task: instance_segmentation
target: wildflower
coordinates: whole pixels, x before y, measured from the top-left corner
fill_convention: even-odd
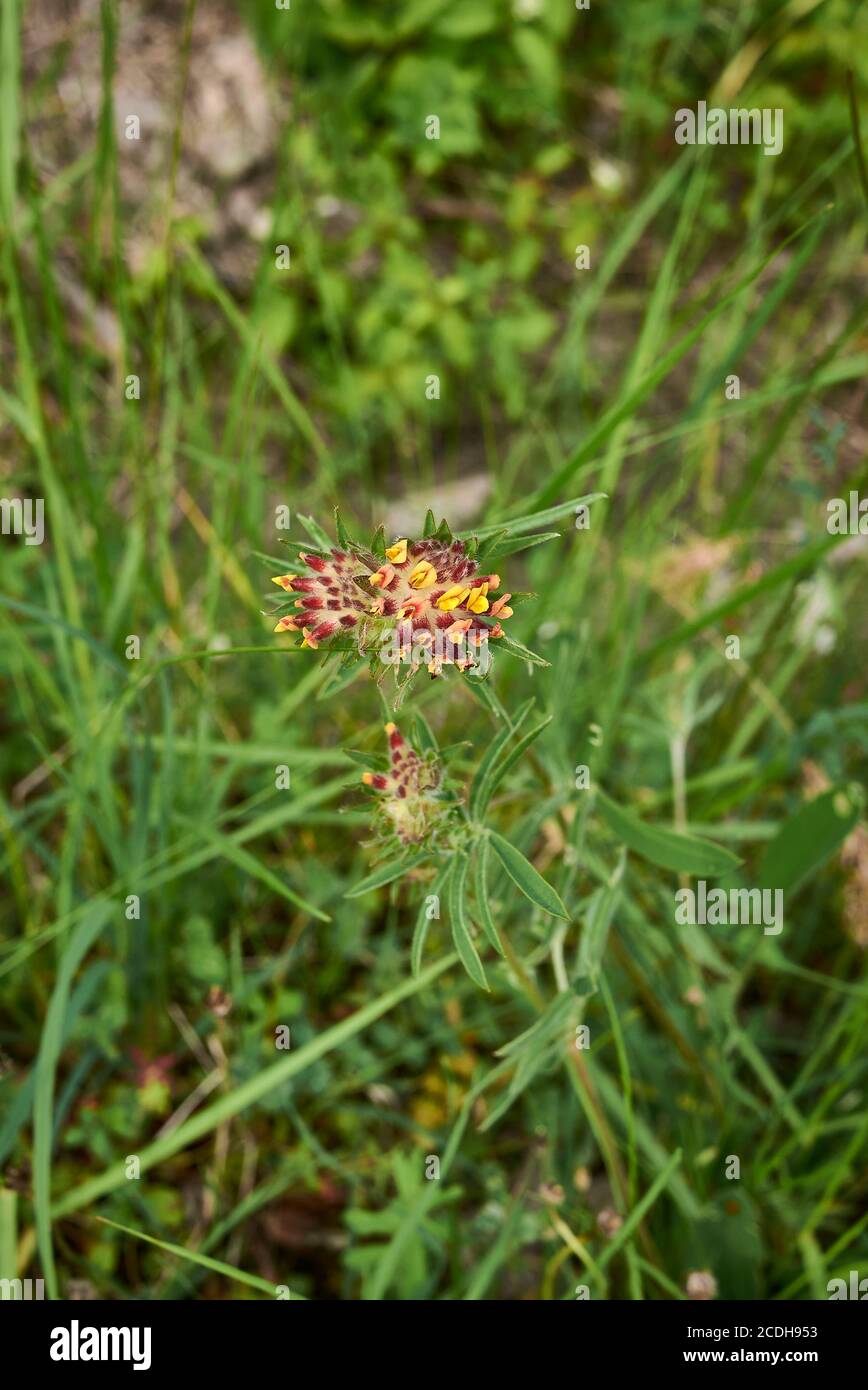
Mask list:
[[[557,1206],[562,1204],[565,1196],[563,1187],[559,1184],[553,1183],[542,1183],[539,1189],[539,1195],[542,1201],[549,1205]]]
[[[382,588],[387,589],[392,585],[397,577],[397,573],[391,564],[385,564],[369,576],[369,581],[372,586],[382,586]]]
[[[474,613],[481,613],[487,611],[489,607],[487,596],[488,588],[488,584],[484,583],[476,587],[472,588],[467,598],[466,603],[468,610]]]
[[[621,1216],[612,1208],[606,1207],[599,1212],[597,1216],[597,1224],[600,1231],[606,1238],[611,1239],[621,1227],[623,1223]]]
[[[717,1282],[713,1274],[707,1270],[691,1271],[686,1278],[685,1292],[689,1300],[696,1301],[708,1301],[714,1299],[717,1294]]]
[[[224,1018],[230,1013],[233,1005],[232,996],[219,986],[215,984],[209,988],[206,1004],[209,1010],[218,1018]]]
[[[139,1103],[146,1112],[158,1115],[163,1114],[168,1108],[171,1096],[171,1070],[176,1060],[174,1053],[149,1058],[140,1048],[134,1046],[129,1049],[129,1054],[132,1060]]]
[[[389,827],[404,844],[417,843],[427,838],[445,819],[448,809],[438,794],[442,781],[441,769],[433,758],[420,756],[407,742],[393,722],[384,725],[388,737],[390,768],[388,773],[365,772],[362,776],[363,783],[382,796],[381,805]]]
[[[512,616],[508,594],[492,599],[501,582],[499,574],[479,573],[470,547],[462,540],[453,539],[445,524],[422,539],[399,538],[386,547],[381,539],[378,557],[344,537],[344,548],[299,554],[299,562],[309,573],[276,575],[272,581],[292,599],[295,612],[281,616],[274,629],[277,633],[302,633],[301,646],[314,650],[331,638],[351,635],[361,654],[380,652],[385,665],[407,661],[415,671],[423,662],[432,675],[439,675],[444,666],[487,668],[478,658],[488,639],[503,636],[502,621]]]
[[[411,587],[418,589],[429,587],[437,582],[437,572],[429,561],[422,560],[415,566],[408,577],[408,581]]]

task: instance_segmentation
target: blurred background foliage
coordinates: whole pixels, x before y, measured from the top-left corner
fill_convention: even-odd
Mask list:
[[[597,1297],[683,1297],[689,1271],[710,1270],[723,1297],[825,1297],[825,1281],[865,1262],[865,948],[868,943],[868,844],[852,813],[867,748],[863,539],[827,536],[825,500],[865,483],[865,217],[848,96],[848,71],[864,117],[868,79],[865,6],[847,0],[592,2],[587,12],[563,0],[294,0],[288,12],[266,3],[9,2],[2,13],[0,486],[4,495],[46,498],[47,544],[36,548],[2,537],[2,953],[0,957],[0,1271],[47,1272],[103,1297],[245,1297],[276,1283],[313,1298],[571,1298],[581,1282]],[[505,588],[534,591],[515,629],[552,664],[537,674],[503,656],[492,685],[508,710],[533,694],[553,722],[499,790],[490,817],[555,885],[574,916],[568,929],[529,911],[501,879],[494,894],[510,960],[486,957],[490,995],[453,967],[390,1003],[410,978],[409,941],[430,881],[423,876],[352,900],[343,895],[369,871],[368,817],[345,746],[381,751],[383,709],[368,681],[319,699],[332,668],[282,646],[264,619],[278,505],[330,527],[335,504],[353,522],[413,535],[431,504],[459,529],[532,514],[599,490],[588,531],[559,516],[560,539],[504,562]],[[629,850],[573,778],[583,763],[618,802],[654,822],[714,838],[739,854],[748,886],[770,861],[787,890],[784,935],[673,927],[675,876]],[[677,147],[673,112],[699,102],[783,109],[785,149]],[[467,779],[499,723],[479,696],[448,677],[412,696]],[[247,1090],[273,1066],[279,1024],[306,1065],[247,1103]],[[93,1220],[94,1214],[233,1266],[233,1279]],[[197,1113],[213,1118],[130,1182],[117,1164],[179,1135]],[[452,949],[446,919],[432,923],[426,965]],[[380,1000],[384,1011],[340,1044],[337,1029]],[[592,1027],[588,1055],[572,1047],[577,1020]],[[425,1180],[427,1154],[444,1157],[442,1181]],[[741,1181],[723,1177],[728,1154],[741,1155]],[[278,765],[291,768],[291,791],[274,789]],[[126,661],[129,634],[141,637],[141,662]],[[735,632],[742,661],[721,655]]]

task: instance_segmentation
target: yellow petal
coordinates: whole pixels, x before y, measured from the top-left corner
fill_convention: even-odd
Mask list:
[[[434,566],[429,562],[424,560],[417,563],[409,576],[409,582],[412,588],[420,589],[433,586],[437,581],[437,575]]]
[[[387,548],[385,552],[388,559],[394,563],[399,564],[403,564],[407,558],[407,551],[408,543],[406,539],[400,539],[392,546]]]
[[[489,609],[489,603],[486,595],[488,587],[487,583],[472,589],[469,595],[466,606],[473,613],[483,613]]]
[[[461,605],[468,597],[470,593],[470,589],[459,585],[455,585],[447,589],[441,597],[437,600],[436,605],[441,611],[448,612]]]
[[[273,582],[282,588],[287,591],[292,589],[292,582],[295,577],[296,576],[289,574],[273,577],[272,578],[272,582]]]

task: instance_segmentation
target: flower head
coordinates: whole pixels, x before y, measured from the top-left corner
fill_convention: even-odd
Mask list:
[[[378,556],[346,539],[343,549],[298,554],[299,562],[309,572],[274,576],[273,582],[291,598],[294,611],[279,618],[274,631],[302,633],[302,646],[314,649],[333,638],[351,635],[360,653],[379,652],[384,665],[409,664],[413,671],[423,664],[433,677],[445,667],[487,669],[487,641],[503,636],[502,620],[512,616],[508,593],[494,598],[501,582],[497,573],[483,572],[475,557],[476,546],[452,537],[445,524],[420,539],[399,538],[387,546],[381,541]]]
[[[380,805],[387,822],[388,829],[405,844],[418,843],[429,838],[434,831],[441,827],[451,810],[439,794],[443,780],[441,767],[433,756],[424,757],[417,753],[405,739],[393,722],[384,725],[389,745],[389,771],[384,773],[366,771],[362,776],[363,783],[381,796]]]

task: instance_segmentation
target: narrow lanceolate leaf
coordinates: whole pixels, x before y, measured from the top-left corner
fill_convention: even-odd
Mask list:
[[[489,901],[487,877],[489,846],[488,838],[483,836],[478,845],[475,858],[475,892],[478,915],[487,939],[500,955],[505,954],[498,930],[494,922]]]
[[[342,549],[349,549],[353,542],[341,518],[339,508],[335,507],[334,512],[336,533],[339,545]]]
[[[17,1275],[17,1193],[11,1189],[0,1187],[0,1280],[14,1279]]]
[[[548,525],[574,513],[579,506],[591,504],[607,498],[607,493],[594,493],[577,497],[525,516],[504,519],[488,527],[476,528],[472,531],[457,533],[459,538],[464,538],[474,534],[481,541],[499,533],[504,533],[511,536],[533,531],[536,527]]]
[[[300,895],[258,858],[238,844],[229,836],[223,834],[207,825],[200,826],[196,822],[197,827],[203,838],[211,842],[224,859],[235,864],[244,872],[257,879],[274,892],[293,903],[303,911],[324,922],[331,922],[331,917],[317,906]]]
[[[61,962],[56,983],[47,1011],[36,1068],[34,1095],[34,1148],[33,1171],[35,1219],[40,1265],[50,1299],[59,1297],[51,1233],[51,1158],[54,1135],[54,1086],[72,980],[82,961],[98,937],[111,913],[110,904],[104,903],[94,907],[75,929]]]
[[[602,792],[598,791],[596,804],[604,820],[623,843],[640,856],[661,867],[696,876],[719,876],[732,871],[741,861],[737,856],[713,842],[680,834],[674,831],[643,822],[631,812],[626,811]]]
[[[561,532],[549,532],[512,537],[504,530],[498,535],[492,537],[481,545],[479,552],[480,563],[488,563],[561,537]]]
[[[258,1276],[216,1259],[176,1244],[124,1225],[104,1217],[98,1217],[97,1220],[129,1236],[155,1246],[167,1253],[258,1290],[271,1298],[275,1298],[278,1286]],[[303,1295],[295,1295],[295,1299],[302,1299]]]
[[[441,901],[446,894],[453,865],[451,858],[426,889],[419,909],[411,947],[411,969],[414,977],[420,974],[422,957],[427,936],[433,917],[429,915],[429,898],[434,895]]]
[[[529,746],[550,723],[552,716],[548,716],[510,746],[508,742],[501,750],[496,760],[488,770],[484,782],[479,788],[475,809],[471,813],[478,817],[483,816],[493,794],[513,765],[518,761]]]
[[[481,804],[485,786],[507,747],[532,707],[534,702],[533,697],[522,705],[513,717],[511,725],[500,730],[494,737],[482,758],[473,779],[468,798],[468,809],[470,814],[474,819],[480,813],[479,808]]]
[[[587,901],[579,951],[579,971],[596,988],[611,923],[620,898],[623,870],[627,851],[622,849],[620,863],[608,884],[596,890]]]
[[[377,772],[386,772],[389,767],[389,759],[382,754],[355,749],[346,748],[342,750],[344,755],[365,768]]]
[[[473,942],[466,913],[465,898],[465,891],[469,860],[466,856],[461,856],[454,864],[449,878],[448,889],[448,899],[450,920],[454,942],[464,968],[477,985],[487,990],[488,986],[483,967]]]
[[[422,753],[430,752],[436,755],[440,752],[438,741],[433,731],[425,718],[421,713],[417,712],[413,718],[414,741]]]
[[[554,889],[515,846],[494,831],[489,831],[489,837],[492,848],[506,872],[522,893],[533,903],[551,915],[568,920],[569,915],[560,897]]]
[[[504,632],[497,640],[499,650],[505,651],[536,666],[546,668],[550,666],[549,662]]]
[[[793,891],[819,870],[859,822],[861,811],[860,798],[854,790],[841,787],[828,791],[802,806],[784,823],[766,849],[759,871],[759,887]]]
[[[427,852],[423,851],[410,856],[404,856],[398,859],[389,861],[380,866],[343,895],[347,898],[355,898],[391,882],[425,862],[429,857]]]
[[[325,552],[329,552],[332,548],[332,542],[326,533],[313,517],[298,513],[297,518],[316,546],[320,548]]]

